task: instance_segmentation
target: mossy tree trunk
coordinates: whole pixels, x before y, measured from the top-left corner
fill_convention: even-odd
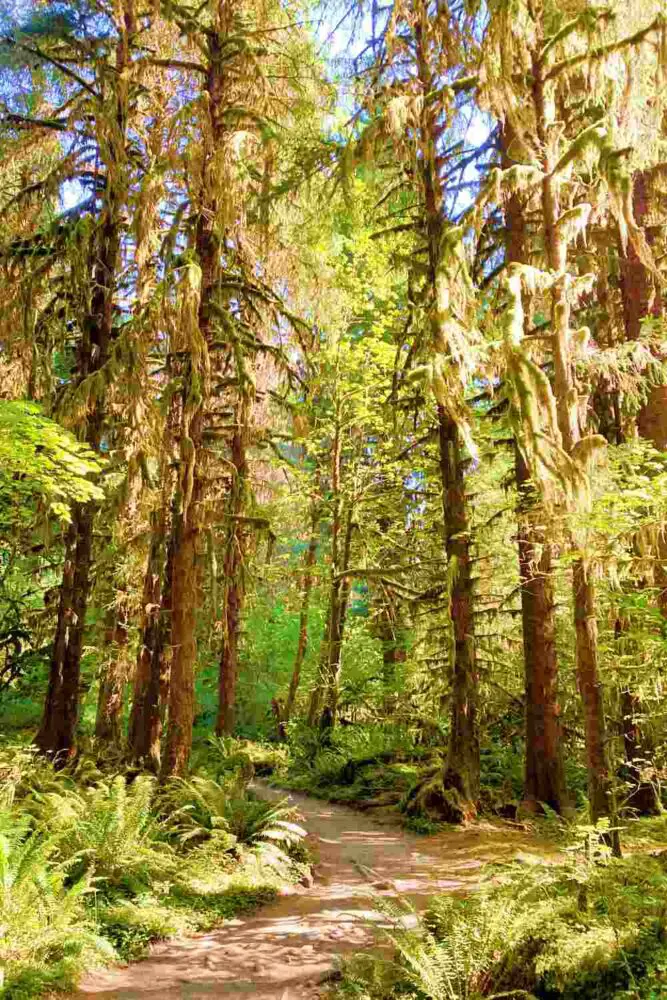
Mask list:
[[[475,817],[479,795],[480,765],[478,706],[478,678],[474,640],[474,602],[471,566],[471,536],[465,496],[465,485],[459,431],[457,425],[447,414],[443,406],[438,405],[438,420],[440,468],[445,516],[445,536],[447,561],[451,572],[451,583],[449,599],[452,633],[450,730],[448,750],[443,777],[445,792],[453,792],[453,818],[466,820]]]
[[[105,630],[105,653],[108,658],[102,669],[100,678],[95,729],[95,736],[100,745],[120,751],[122,742],[122,718],[125,689],[128,679],[128,664],[127,653],[129,624],[127,602],[121,599],[107,613],[107,626]]]
[[[558,158],[558,135],[554,125],[555,106],[553,100],[547,97],[548,70],[540,51],[536,49],[533,57],[532,74],[532,93],[537,133],[543,151],[541,204],[548,267],[556,276],[551,287],[551,318],[554,372],[554,387],[558,425],[564,450],[570,455],[581,438],[578,392],[571,346],[570,316],[571,312],[570,276],[568,270],[568,240],[565,228],[560,224],[559,179],[554,173]],[[595,587],[591,566],[576,552],[572,570],[572,586],[576,648],[576,666],[577,682],[583,705],[590,808],[593,823],[604,817],[613,819],[614,811],[601,680],[599,675]],[[611,837],[614,852],[620,851],[618,836],[615,832]]]
[[[560,814],[566,802],[558,692],[558,665],[555,636],[555,607],[551,547],[544,530],[536,527],[536,522],[543,518],[536,492],[531,483],[530,472],[519,446],[514,444],[515,476],[518,494],[517,515],[517,537],[521,591],[521,604],[526,721],[523,807],[535,812],[543,802]],[[506,253],[508,263],[527,263],[529,259],[529,236],[525,219],[525,208],[519,195],[514,193],[508,201],[505,213],[506,231]],[[501,136],[503,167],[512,166],[510,155],[513,133],[507,123]]]
[[[446,555],[450,577],[449,611],[452,631],[450,662],[451,696],[449,744],[442,779],[442,789],[433,790],[435,797],[431,805],[451,821],[464,821],[475,816],[478,807],[480,772],[478,702],[478,673],[475,647],[473,579],[471,569],[471,532],[465,490],[463,447],[456,414],[439,399],[437,410],[440,479],[442,484]],[[429,46],[433,40],[433,29],[429,22],[429,6],[421,2],[416,13],[414,29],[416,72],[422,98],[420,121],[420,166],[423,197],[423,222],[428,254],[428,284],[427,293],[433,352],[448,353],[450,349],[444,304],[449,298],[449,291],[442,288],[448,266],[442,255],[447,253],[446,226],[438,146],[443,131],[437,103],[428,99],[439,85],[437,72],[429,63]],[[428,809],[430,792],[424,788],[423,805]]]
[[[231,443],[231,459],[233,475],[228,508],[228,522],[226,530],[226,546],[223,570],[224,578],[223,632],[219,666],[219,698],[216,731],[219,735],[232,733],[234,728],[236,695],[239,667],[239,640],[245,593],[245,564],[248,528],[243,519],[246,510],[249,472],[246,441],[248,418],[247,407],[240,405],[238,409],[237,420]]]
[[[297,648],[287,697],[283,713],[282,721],[288,722],[294,709],[301,677],[301,673],[307,650],[310,601],[314,582],[314,571],[316,564],[320,533],[319,529],[320,521],[320,503],[319,498],[315,498],[311,504],[310,535],[304,558],[301,595],[301,604],[299,616],[299,630]]]
[[[112,98],[107,102],[98,96],[98,150],[105,172],[100,220],[90,243],[90,305],[86,312],[76,356],[76,383],[81,385],[104,368],[109,360],[114,334],[114,314],[117,278],[120,262],[122,216],[127,198],[128,172],[124,167],[126,160],[126,136],[129,115],[131,51],[136,28],[133,0],[123,0],[117,25],[119,36],[116,46]],[[65,557],[47,692],[41,724],[35,739],[37,746],[62,766],[74,754],[78,721],[81,660],[93,561],[93,529],[98,506],[93,503],[73,505],[71,524],[66,534]],[[82,436],[94,451],[100,451],[106,419],[105,391],[96,386],[91,398]]]

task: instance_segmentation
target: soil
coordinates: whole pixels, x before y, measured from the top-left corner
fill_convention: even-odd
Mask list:
[[[527,833],[504,824],[477,824],[426,837],[409,833],[388,816],[376,816],[296,794],[289,795],[309,832],[308,841],[316,858],[313,885],[287,888],[277,901],[251,916],[230,921],[216,931],[154,945],[147,960],[90,974],[74,996],[80,1000],[111,998],[118,1000],[162,1000],[224,997],[233,1000],[314,1000],[324,994],[324,983],[333,979],[342,959],[377,944],[392,920],[382,902],[399,896],[418,912],[433,894],[473,889],[485,862],[508,860],[525,851],[536,853],[535,842]],[[283,796],[259,782],[257,791],[265,797]],[[408,925],[417,918],[408,911],[399,919]]]

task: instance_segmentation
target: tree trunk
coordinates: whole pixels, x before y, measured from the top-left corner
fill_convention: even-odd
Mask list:
[[[187,771],[191,749],[194,717],[194,679],[197,649],[196,630],[199,584],[197,553],[200,531],[197,517],[185,517],[181,509],[175,513],[172,529],[173,539],[171,594],[171,629],[170,644],[171,666],[170,670],[167,733],[161,771],[163,777],[180,776]],[[193,494],[189,503],[199,503],[199,495]]]
[[[35,742],[41,751],[52,756],[56,766],[63,767],[74,754],[79,705],[80,667],[92,555],[93,523],[96,510],[93,504],[75,504],[72,513],[72,522],[67,532],[64,568],[60,592],[56,633],[50,665],[48,688],[42,720]]]
[[[122,168],[126,158],[125,141],[127,128],[130,85],[126,70],[131,61],[131,46],[136,27],[132,0],[126,0],[122,5],[122,22],[118,25],[120,36],[116,49],[114,121],[99,148],[106,153],[107,179],[99,229],[91,245],[91,281],[90,308],[85,317],[77,355],[77,374],[79,385],[106,366],[114,335],[113,323],[117,272],[120,261],[121,216],[126,203],[127,172]],[[72,511],[72,523],[67,533],[65,559],[47,693],[42,721],[35,742],[42,752],[51,755],[59,766],[75,754],[75,739],[78,720],[81,658],[93,554],[93,525],[98,505],[90,503],[85,505],[75,504]],[[105,422],[105,394],[103,390],[93,397],[83,437],[94,451],[99,451]]]
[[[544,179],[542,183],[542,206],[548,267],[558,276],[551,288],[551,310],[556,408],[563,449],[570,455],[581,436],[579,421],[579,401],[571,348],[569,276],[567,270],[568,242],[562,226],[558,225],[560,214],[558,181],[554,175],[557,152],[553,122],[554,108],[546,101],[544,75],[546,67],[537,53],[533,62],[533,96],[538,136],[544,150]],[[577,681],[583,704],[590,807],[593,822],[615,815],[606,741],[604,707],[598,665],[597,631],[595,589],[589,566],[582,558],[576,557],[572,571]],[[618,833],[614,832],[610,839],[614,853],[621,854]]]
[[[518,538],[525,681],[526,728],[524,806],[534,812],[542,802],[560,814],[566,801],[565,782],[561,746],[560,710],[558,700],[558,668],[555,639],[555,610],[550,545],[545,543],[539,556],[534,529],[529,519],[521,514],[534,505],[528,470],[519,449],[515,446],[515,467],[520,500]]]
[[[331,726],[335,725],[337,715],[344,634],[351,586],[351,578],[343,576],[334,581],[335,596],[332,600],[332,625],[329,636],[325,698],[325,709],[328,710]],[[353,530],[352,508],[348,507],[340,568],[340,573],[344,573],[349,568]]]
[[[214,28],[206,32],[207,62],[205,84],[207,118],[200,178],[199,203],[193,208],[196,219],[194,242],[200,272],[196,343],[186,343],[186,357],[183,375],[182,416],[179,438],[181,465],[174,532],[171,645],[172,655],[167,734],[162,770],[163,777],[183,774],[187,769],[191,749],[194,714],[194,676],[197,653],[196,628],[200,596],[198,554],[203,528],[202,504],[206,488],[206,453],[204,447],[204,431],[211,395],[211,352],[217,336],[216,311],[219,307],[223,249],[225,245],[218,194],[222,189],[220,174],[222,153],[229,134],[227,117],[227,34],[233,30],[234,5],[219,4]],[[223,358],[227,362],[230,351],[225,351]]]
[[[577,681],[584,708],[584,718],[586,742],[586,757],[588,773],[588,793],[592,820],[595,824],[600,818],[613,816],[613,806],[610,777],[606,746],[605,724],[602,688],[599,676],[597,658],[597,626],[594,588],[584,563],[579,560],[573,565],[573,579],[577,657]]]
[[[445,793],[453,792],[452,806],[455,818],[466,820],[476,815],[479,790],[478,678],[474,642],[473,592],[470,556],[471,538],[466,509],[464,476],[458,427],[439,404],[438,419],[440,465],[445,517],[446,554],[452,576],[450,598],[450,616],[452,627],[451,683],[452,687],[449,744],[443,779]]]
[[[173,542],[165,552],[166,516],[163,508],[153,513],[151,543],[144,580],[143,597],[143,616],[140,645],[137,658],[132,707],[129,725],[128,748],[130,758],[135,762],[157,773],[160,767],[163,711],[168,695],[170,659],[171,601],[171,587],[173,552]]]
[[[223,636],[219,667],[219,701],[216,731],[219,735],[233,733],[235,721],[236,690],[238,677],[239,634],[245,595],[244,565],[247,543],[247,529],[241,519],[245,511],[248,486],[248,467],[245,437],[247,429],[248,414],[245,406],[240,406],[237,421],[237,426],[232,438],[231,457],[234,470],[229,505],[229,520],[224,565],[225,599],[223,613]]]
[[[124,692],[128,677],[127,649],[128,639],[127,605],[123,603],[109,610],[108,626],[105,630],[105,649],[110,654],[110,658],[103,668],[99,683],[99,690],[95,732],[96,739],[103,746],[119,750],[122,742],[122,719]]]
[[[437,411],[440,475],[442,484],[446,555],[451,579],[449,607],[452,634],[449,660],[451,681],[450,731],[447,757],[441,780],[419,786],[408,809],[435,811],[451,822],[463,822],[476,814],[479,795],[480,765],[477,707],[478,697],[478,677],[474,637],[473,588],[470,559],[471,538],[466,503],[460,435],[454,415],[439,398]],[[430,31],[428,5],[420,2],[414,27],[417,76],[423,100],[420,123],[421,141],[420,168],[424,202],[423,221],[428,251],[428,291],[432,349],[435,354],[450,355],[450,340],[447,326],[451,291],[447,276],[445,215],[441,180],[438,167],[438,145],[442,130],[438,119],[439,111],[428,97],[438,85],[438,71],[429,66],[428,51]]]
[[[333,592],[330,588],[329,602],[325,624],[319,655],[318,677],[310,698],[307,716],[307,724],[311,727],[315,726],[321,711],[329,652],[332,616],[332,602]]]
[[[315,500],[312,504],[310,537],[304,560],[301,607],[300,611],[298,644],[287,698],[283,714],[283,722],[289,721],[293,711],[300,682],[301,672],[307,649],[308,635],[309,609],[314,577],[313,570],[315,566],[319,541],[319,501]]]
[[[566,801],[566,791],[562,756],[558,696],[558,665],[555,638],[555,609],[550,546],[544,537],[544,532],[536,533],[534,518],[539,511],[537,498],[530,482],[530,473],[519,447],[515,444],[515,474],[518,492],[517,533],[520,578],[526,709],[524,807],[535,812],[542,802],[560,814]],[[505,215],[506,227],[506,251],[508,263],[527,263],[529,258],[524,208],[519,195],[515,194],[509,199]],[[513,163],[509,155],[513,137],[511,127],[506,123],[501,136],[503,167],[508,169]]]

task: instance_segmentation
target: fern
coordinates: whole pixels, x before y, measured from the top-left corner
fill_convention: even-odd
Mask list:
[[[140,776],[129,786],[124,776],[119,775],[110,780],[79,791],[69,790],[35,793],[32,809],[37,821],[51,831],[60,857],[70,863],[75,874],[87,873],[107,888],[148,884],[152,876],[164,876],[172,869],[173,860],[167,844],[156,844],[161,833],[156,816],[152,810],[156,781],[150,776]]]
[[[0,943],[0,959],[5,967],[7,984],[16,971],[60,960],[66,955],[72,956],[91,950],[110,956],[113,950],[101,940],[86,915],[84,897],[92,891],[91,878],[86,874],[79,878],[72,878],[69,864],[57,862],[57,845],[54,839],[31,829],[30,818],[16,818],[13,828],[3,822],[0,837],[0,922],[4,931]]]

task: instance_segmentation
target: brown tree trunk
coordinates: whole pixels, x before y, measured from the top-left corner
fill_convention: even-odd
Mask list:
[[[338,706],[343,643],[351,586],[351,578],[343,575],[334,580],[333,586],[331,627],[329,637],[326,682],[324,702],[329,715],[331,726],[335,725]],[[353,530],[352,508],[348,507],[339,573],[343,574],[349,568]]]
[[[561,744],[560,710],[558,700],[558,665],[555,638],[555,609],[550,548],[543,531],[538,534],[534,526],[535,515],[538,511],[536,494],[531,486],[529,470],[518,446],[515,443],[515,474],[518,492],[517,533],[520,578],[526,709],[524,805],[529,811],[535,811],[543,802],[560,814],[566,801],[566,793]],[[526,229],[524,207],[519,195],[515,194],[509,199],[506,211],[506,250],[508,263],[528,263],[528,235]],[[503,167],[508,168],[513,164],[509,154],[514,134],[507,123],[502,133]]]
[[[301,606],[300,611],[298,644],[287,698],[283,714],[283,722],[288,722],[293,711],[300,682],[301,672],[307,649],[308,637],[309,609],[314,577],[313,570],[315,566],[319,541],[319,522],[320,518],[319,501],[315,500],[312,504],[310,536],[304,559]]]
[[[518,537],[525,681],[526,731],[524,806],[534,812],[542,802],[560,814],[566,801],[566,795],[561,743],[560,709],[558,699],[558,668],[555,639],[555,609],[550,546],[546,542],[538,556],[534,527],[525,515],[525,508],[534,506],[534,498],[530,496],[530,483],[528,470],[519,449],[515,447],[515,467],[520,499]]]
[[[197,649],[196,624],[200,582],[197,557],[200,528],[197,517],[190,512],[185,517],[181,509],[176,512],[172,528],[173,540],[171,595],[171,634],[170,639],[171,661],[169,689],[167,733],[161,771],[163,777],[180,776],[187,771],[192,744],[192,734],[194,718],[194,679]],[[194,491],[189,504],[200,503],[199,494]]]
[[[452,633],[450,656],[451,698],[449,743],[441,785],[433,790],[433,799],[428,785],[414,798],[417,808],[420,799],[427,810],[430,804],[450,821],[464,821],[476,815],[479,793],[480,768],[478,718],[478,679],[474,635],[473,587],[470,557],[471,539],[466,502],[462,452],[459,429],[453,414],[439,400],[437,410],[440,476],[442,481],[446,555],[451,578],[449,608]],[[438,144],[441,133],[439,112],[427,97],[437,85],[437,72],[429,65],[430,17],[427,4],[420,2],[414,30],[417,75],[423,100],[420,125],[421,139],[421,176],[424,199],[423,219],[428,251],[430,319],[433,351],[442,354],[449,352],[446,306],[451,291],[447,288],[445,252],[445,219],[442,187],[438,167]]]
[[[107,179],[99,229],[91,247],[91,285],[90,308],[86,315],[77,354],[77,375],[79,383],[103,369],[108,360],[114,333],[113,325],[117,270],[120,262],[120,218],[126,202],[127,175],[123,168],[128,115],[129,83],[125,71],[131,60],[131,46],[136,27],[132,0],[125,0],[122,9],[122,23],[118,25],[120,36],[116,49],[116,66],[115,119],[99,148],[106,153]],[[35,741],[41,751],[52,756],[57,765],[63,765],[75,752],[75,739],[78,720],[81,658],[93,555],[93,525],[98,505],[91,503],[85,505],[75,504],[72,511],[72,523],[67,533],[65,559],[47,693],[42,720]],[[94,451],[99,451],[106,416],[104,392],[99,392],[94,398],[85,428],[84,439]]]
[[[131,715],[129,724],[128,747],[130,759],[157,773],[160,767],[162,724],[168,693],[170,664],[171,588],[173,553],[173,540],[165,552],[165,536],[166,520],[164,508],[153,513],[151,543],[144,580],[143,597],[143,616],[140,645],[137,658]]]
[[[235,725],[235,710],[239,663],[239,637],[245,594],[244,566],[247,544],[247,529],[242,520],[246,506],[248,483],[248,467],[245,436],[247,431],[248,414],[246,406],[240,406],[237,425],[232,438],[231,449],[231,459],[234,471],[229,504],[229,518],[224,565],[225,597],[223,612],[223,635],[219,667],[219,701],[216,731],[219,735],[232,733]]]
[[[108,626],[105,630],[105,651],[111,656],[100,675],[98,701],[95,731],[95,737],[100,744],[115,749],[120,749],[122,741],[122,719],[124,692],[128,677],[127,647],[128,633],[127,606],[123,603],[109,610]]]
[[[35,741],[41,751],[52,756],[57,766],[64,766],[75,751],[76,728],[78,723],[80,668],[92,556],[93,523],[96,510],[92,504],[84,505],[76,504],[72,512],[72,522],[67,532],[64,567],[60,593],[56,633],[50,666],[48,686],[43,716]]]
[[[450,617],[453,631],[451,664],[452,670],[452,686],[449,743],[443,778],[445,790],[456,795],[451,801],[453,818],[468,820],[476,814],[479,795],[480,770],[478,716],[478,678],[474,644],[473,587],[470,555],[471,537],[466,508],[464,475],[458,427],[442,406],[438,405],[439,452],[445,522],[446,554],[452,577],[450,596]]]
[[[545,93],[545,66],[537,51],[533,61],[533,97],[538,137],[544,150],[544,179],[542,183],[542,209],[548,267],[558,276],[551,288],[551,314],[554,367],[554,386],[558,422],[564,450],[570,454],[581,437],[579,422],[579,402],[571,348],[569,279],[567,269],[568,244],[566,235],[558,224],[560,213],[558,181],[553,174],[558,153],[553,125],[553,110],[549,111]],[[605,720],[601,683],[599,678],[595,589],[590,569],[583,559],[576,558],[572,571],[577,681],[583,704],[590,807],[593,823],[604,817],[614,817],[614,807],[606,741]],[[618,833],[614,832],[610,838],[614,852],[620,853]]]
[[[222,274],[222,256],[225,245],[218,194],[221,189],[221,157],[230,129],[226,116],[228,97],[228,69],[227,36],[232,33],[236,5],[219,3],[214,27],[206,32],[206,121],[198,205],[193,207],[196,218],[194,242],[200,272],[198,317],[198,345],[187,344],[183,383],[182,424],[180,432],[180,481],[174,531],[171,637],[172,658],[167,731],[162,769],[163,777],[183,774],[187,769],[191,749],[194,714],[194,677],[197,652],[196,627],[200,596],[198,556],[203,529],[203,503],[206,487],[206,453],[204,447],[204,432],[211,394],[211,352],[217,336],[216,310],[220,308],[220,285]]]
[[[310,697],[306,723],[311,727],[315,726],[321,711],[329,651],[332,614],[332,596],[333,592],[330,588],[330,594],[324,632],[319,653],[318,678]]]
[[[583,561],[578,560],[573,567],[574,612],[577,649],[577,681],[584,708],[586,755],[588,774],[588,794],[593,822],[613,815],[613,805],[606,742],[606,732],[602,689],[597,662],[597,625],[594,587]]]

